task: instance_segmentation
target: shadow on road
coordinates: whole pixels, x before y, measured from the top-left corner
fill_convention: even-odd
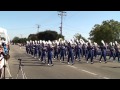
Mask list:
[[[113,68],[120,68],[120,66],[103,66],[101,67]]]

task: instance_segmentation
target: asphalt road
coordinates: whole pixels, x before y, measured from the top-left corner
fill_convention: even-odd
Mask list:
[[[15,45],[11,45],[10,48],[10,54],[11,56],[9,61],[8,61],[10,69],[10,73],[11,73],[13,79],[26,79],[24,78],[31,79],[120,79],[120,63],[117,62],[117,59],[114,63],[112,60],[107,60],[109,61],[105,64],[102,60],[102,63],[98,63],[100,62],[96,59],[95,58],[94,64],[88,63],[87,64],[84,58],[83,58],[81,62],[75,61],[75,64],[73,65],[68,65],[66,59],[64,63],[62,63],[58,60],[53,60],[53,62],[54,66],[49,66],[46,64],[41,63],[39,60],[34,58],[30,55],[26,54],[25,49],[23,46],[20,50],[19,46]],[[21,61],[23,66],[22,65],[22,70],[20,69],[19,68],[19,58],[21,58],[23,60]],[[6,78],[9,77],[9,76],[6,69]],[[18,73],[18,78],[17,76]],[[19,74],[18,72],[19,70]],[[22,72],[23,71],[23,74]],[[23,77],[24,76],[26,77]]]

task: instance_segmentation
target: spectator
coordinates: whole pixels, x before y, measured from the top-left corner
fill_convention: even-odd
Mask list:
[[[4,52],[3,54],[4,51],[2,46],[0,44],[0,76],[1,78],[2,71],[4,64]]]

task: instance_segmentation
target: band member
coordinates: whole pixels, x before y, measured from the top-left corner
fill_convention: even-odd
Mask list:
[[[100,63],[101,63],[102,56],[104,58],[104,62],[107,63],[106,58],[106,52],[107,46],[106,48],[105,44],[103,40],[101,41],[102,45],[100,46],[101,52]]]
[[[54,60],[57,55],[57,61],[58,59],[59,50],[58,52],[59,48],[57,44],[58,43],[55,43],[54,52]]]
[[[64,42],[65,50],[65,57],[67,57],[67,46]]]
[[[39,40],[38,45],[38,57],[40,61],[41,55],[41,42]]]
[[[114,46],[111,41],[110,44],[108,48],[109,48],[110,52],[109,58],[110,60],[112,56],[114,61],[115,59],[115,51]]]
[[[69,60],[70,62],[70,58],[71,60],[72,66],[74,63],[74,51],[73,53],[74,47],[73,48],[71,44],[73,43],[69,42],[68,45],[68,64],[70,64]]]
[[[86,52],[85,54],[86,49],[85,48],[85,44],[82,44],[82,57],[86,57]]]
[[[53,66],[52,57],[52,52],[53,48],[51,46],[49,42],[47,48],[47,52],[48,56],[47,54],[48,58],[48,65],[49,65]]]
[[[115,57],[114,61],[115,60],[117,56],[118,58],[118,62],[120,62],[120,48],[116,41],[115,42],[115,47],[114,45],[115,51]]]
[[[65,52],[65,47],[63,41],[60,46],[60,61],[64,62]],[[62,61],[61,59],[62,57]]]
[[[94,47],[93,45],[94,51],[94,56],[96,60],[98,53],[98,48],[97,43],[94,42]]]
[[[33,55],[33,43],[31,39],[30,41],[29,50],[29,54],[32,55]]]
[[[45,46],[45,42],[42,42],[42,53],[41,60],[44,64],[46,61],[46,50],[47,50]]]
[[[91,60],[91,64],[93,64],[93,61],[94,51],[90,41],[88,42],[87,51],[88,49],[87,58],[87,64],[88,62],[89,57]]]
[[[35,59],[36,53],[36,42],[33,41],[33,56]]]
[[[27,41],[27,43],[25,47],[26,47],[26,53],[29,54],[29,41]]]
[[[32,51],[32,57],[34,57],[35,49],[34,45],[34,41],[33,40],[31,45]]]
[[[75,47],[75,58],[77,61],[77,56],[80,62],[80,46],[77,42],[77,45]]]
[[[34,48],[34,58],[37,58],[37,54],[38,48],[37,41],[35,41]]]

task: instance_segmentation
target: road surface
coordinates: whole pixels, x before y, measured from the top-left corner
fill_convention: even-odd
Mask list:
[[[64,63],[62,63],[58,60],[53,60],[53,62],[54,66],[49,66],[46,64],[41,63],[39,60],[34,58],[30,55],[26,54],[25,49],[25,47],[21,47],[21,49],[16,45],[11,45],[10,48],[10,56],[11,56],[9,61],[8,61],[10,69],[10,73],[11,73],[13,79],[46,79],[120,79],[120,63],[117,62],[117,59],[114,63],[112,60],[108,60],[107,64],[102,61],[102,63],[98,63],[100,62],[96,59],[95,58],[94,64],[88,63],[87,64],[84,58],[83,58],[81,62],[75,61],[75,64],[73,65],[69,65],[67,64],[67,60],[66,58]],[[19,68],[19,58],[21,58],[23,60],[21,61],[23,66],[22,67],[22,71]],[[9,77],[6,69],[6,78]],[[18,73],[18,77],[17,78],[17,73]],[[23,71],[23,73],[21,72]],[[19,74],[18,72],[19,71]],[[26,77],[23,77],[24,76]]]

